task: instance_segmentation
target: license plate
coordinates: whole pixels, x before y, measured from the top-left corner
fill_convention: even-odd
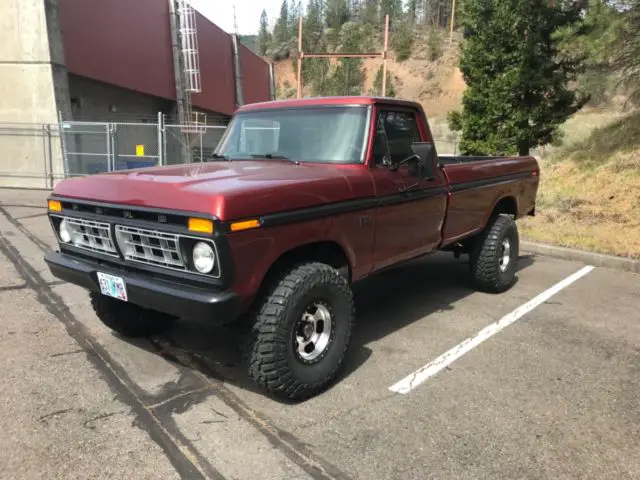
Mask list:
[[[127,295],[126,286],[124,280],[120,277],[98,272],[97,275],[102,295],[109,296],[123,301],[127,301]]]

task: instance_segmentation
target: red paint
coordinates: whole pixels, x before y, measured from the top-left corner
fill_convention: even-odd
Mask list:
[[[248,104],[256,102],[262,102],[270,99],[269,68],[268,64],[255,54],[243,44],[239,44],[240,62],[242,75],[243,97],[244,103]],[[265,79],[265,81],[256,81],[256,79]]]
[[[463,239],[481,230],[497,204],[504,199],[513,199],[517,206],[516,217],[522,217],[533,210],[538,186],[538,165],[533,157],[503,158],[435,168],[433,180],[413,178],[405,165],[395,172],[386,167],[374,165],[372,159],[373,133],[369,138],[366,163],[359,165],[343,165],[302,163],[297,165],[284,161],[235,161],[153,168],[136,171],[98,175],[61,182],[54,191],[56,195],[96,201],[192,211],[217,215],[223,222],[345,201],[378,197],[382,202],[411,185],[413,190],[441,188],[441,195],[403,203],[372,205],[365,210],[337,214],[321,219],[301,219],[293,224],[268,227],[228,234],[237,278],[232,288],[249,303],[268,270],[281,255],[296,247],[315,242],[332,242],[342,247],[350,263],[353,280],[358,280],[382,268],[438,249],[454,241]],[[259,108],[285,108],[297,105],[317,105],[372,104],[376,113],[379,108],[410,109],[418,116],[419,132],[421,140],[432,139],[421,105],[410,102],[362,97],[333,97],[322,99],[289,100],[242,107],[243,111]],[[488,179],[516,173],[530,173],[526,177],[452,193],[451,187],[461,183]],[[369,128],[376,126],[374,114]]]
[[[71,73],[131,90],[162,98],[175,100],[175,87],[169,17],[169,3],[165,0],[59,0],[59,20],[67,68]],[[230,115],[235,111],[236,105],[231,36],[196,12],[202,92],[191,96],[194,106]],[[241,59],[247,66],[243,66],[245,101],[269,101],[269,85],[268,64],[245,48],[241,46]]]

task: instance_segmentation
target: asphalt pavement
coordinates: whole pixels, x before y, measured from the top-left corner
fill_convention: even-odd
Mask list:
[[[483,294],[470,289],[465,258],[457,260],[450,254],[435,254],[356,284],[357,325],[343,376],[325,393],[302,403],[281,402],[256,389],[242,370],[235,329],[214,327],[205,322],[179,322],[167,335],[133,342],[113,334],[95,318],[84,290],[53,278],[42,258],[56,243],[45,213],[46,192],[0,189],[0,347],[3,357],[0,367],[0,478],[116,478],[323,479],[640,478],[640,275],[523,253],[516,286],[502,295]],[[401,394],[391,388],[399,383],[407,388]]]

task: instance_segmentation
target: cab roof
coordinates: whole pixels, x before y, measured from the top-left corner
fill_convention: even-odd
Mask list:
[[[361,96],[327,96],[323,97],[313,97],[298,99],[289,99],[252,103],[241,106],[236,110],[239,112],[274,109],[332,105],[330,106],[351,105],[372,105],[382,103],[389,105],[407,106],[417,108],[422,111],[421,105],[416,102],[389,97]]]

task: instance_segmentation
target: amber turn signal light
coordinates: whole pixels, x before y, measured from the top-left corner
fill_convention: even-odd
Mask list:
[[[196,218],[188,218],[188,230],[192,232],[212,234],[214,230],[214,226],[212,221],[208,219]]]
[[[257,219],[250,219],[252,220],[247,220],[234,222],[230,224],[231,231],[239,231],[251,229],[260,227],[260,221]]]
[[[48,210],[58,212],[62,211],[62,205],[60,201],[54,200],[48,200]]]

